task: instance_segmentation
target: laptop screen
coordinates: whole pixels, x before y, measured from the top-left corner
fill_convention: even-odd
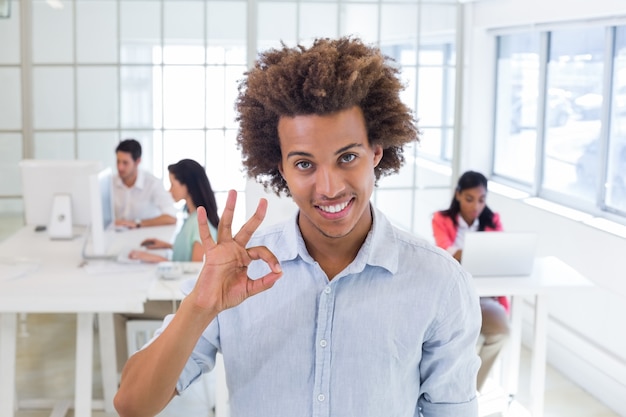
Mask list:
[[[530,275],[533,269],[538,234],[530,232],[470,232],[466,234],[461,263],[464,268],[474,276],[521,276]]]

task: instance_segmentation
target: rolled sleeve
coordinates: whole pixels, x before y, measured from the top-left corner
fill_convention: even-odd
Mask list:
[[[427,417],[478,417],[478,404],[475,396],[473,399],[465,403],[434,403],[424,402],[421,404],[422,410],[422,416]]]
[[[423,417],[437,417],[452,416],[475,417],[478,413],[476,400],[476,379],[480,361],[475,349],[481,326],[481,317],[479,299],[469,281],[469,274],[459,271],[457,280],[448,293],[448,297],[443,299],[436,326],[432,330],[423,345],[423,353],[420,369],[422,379],[419,404],[423,411]]]

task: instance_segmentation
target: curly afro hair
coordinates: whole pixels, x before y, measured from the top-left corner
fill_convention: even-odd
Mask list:
[[[309,48],[299,45],[294,48],[289,48],[283,44],[281,49],[272,49],[260,54],[254,68],[248,71],[239,85],[239,94],[236,104],[238,127],[237,143],[242,153],[244,167],[248,175],[276,193],[290,195],[287,184],[278,171],[281,153],[277,127],[280,116],[293,117],[299,115],[327,115],[356,106],[362,109],[365,118],[369,144],[380,144],[384,150],[382,159],[375,169],[376,181],[382,176],[397,172],[404,162],[403,145],[418,140],[419,131],[411,111],[400,99],[399,93],[405,88],[398,77],[399,71],[393,64],[392,59],[383,55],[378,48],[368,46],[358,39],[344,37],[334,40],[326,38],[315,40]]]

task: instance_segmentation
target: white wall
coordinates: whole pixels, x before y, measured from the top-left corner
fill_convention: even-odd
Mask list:
[[[511,230],[535,230],[540,233],[539,254],[558,256],[593,281],[597,287],[592,291],[566,293],[551,297],[548,354],[550,363],[621,415],[626,415],[626,307],[626,270],[622,264],[626,251],[626,239],[532,206],[522,201],[490,193],[488,205],[502,214],[505,227]],[[518,26],[534,26],[552,22],[608,18],[616,22],[626,22],[626,0],[490,0],[467,5],[465,18],[466,60],[465,92],[462,137],[463,148],[461,171],[469,168],[489,172],[491,156],[491,131],[493,123],[493,86],[495,62],[495,42],[488,29]]]

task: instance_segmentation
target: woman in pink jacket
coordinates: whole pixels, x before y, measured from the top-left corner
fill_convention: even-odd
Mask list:
[[[499,215],[495,213],[486,205],[487,187],[487,179],[483,174],[473,171],[467,171],[459,179],[449,208],[435,213],[432,219],[432,227],[436,245],[446,250],[461,263],[465,233],[499,231],[503,230]],[[477,390],[481,390],[498,355],[508,338],[509,326],[507,314],[509,305],[507,298],[503,297],[481,297],[480,302],[482,314],[482,324],[481,333],[483,342],[479,347],[479,352],[482,362],[477,379]]]

